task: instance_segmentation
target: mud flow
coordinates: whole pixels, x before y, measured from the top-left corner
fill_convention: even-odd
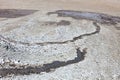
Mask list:
[[[80,51],[80,49],[78,48],[76,50],[77,58],[76,56],[73,60],[63,61],[55,61],[51,63],[43,64],[43,66],[39,65],[40,66],[33,66],[35,67],[31,66],[29,66],[25,67],[27,66],[22,66],[22,69],[20,66],[19,68],[4,68],[0,69],[0,74],[1,78],[9,75],[25,75],[36,74],[40,74],[42,72],[50,72],[60,67],[62,67],[72,64],[77,63],[83,60],[84,60],[85,56],[85,55],[87,52],[86,53],[86,48],[82,50],[84,51]],[[16,66],[15,65],[16,64],[11,64],[13,65],[15,66],[14,67]]]
[[[116,23],[120,22],[120,17],[113,16],[101,13],[89,12],[76,11],[72,10],[58,10],[54,12],[48,12],[47,15],[56,14],[58,14],[59,17],[71,17],[75,19],[79,19],[77,20],[82,19],[86,19],[98,22],[98,23],[107,24],[118,24]]]
[[[11,43],[17,44],[21,44],[26,46],[37,45],[45,46],[45,45],[62,44],[66,44],[71,42],[75,42],[76,40],[81,39],[85,37],[97,34],[99,34],[101,28],[99,27],[101,26],[96,23],[102,24],[106,24],[115,25],[118,23],[120,23],[120,17],[117,17],[105,14],[100,13],[86,12],[79,11],[65,10],[57,10],[59,11],[52,12],[48,12],[46,16],[48,15],[57,14],[58,14],[59,17],[70,17],[77,20],[84,19],[93,21],[93,25],[95,26],[95,31],[94,31],[90,33],[82,34],[78,36],[74,36],[73,39],[59,42],[41,42],[30,44],[32,43],[26,42],[28,43],[12,40],[8,39],[10,38],[5,38],[4,36],[0,35],[0,41],[2,41],[9,45],[5,47],[6,49],[7,50],[11,48],[15,48],[14,47],[10,47]],[[84,49],[81,51],[78,47],[76,50],[77,58],[76,56],[73,60],[63,61],[54,61],[51,63],[44,64],[37,66],[26,66],[11,68],[1,68],[0,71],[0,75],[1,77],[5,77],[5,76],[13,74],[14,75],[25,75],[36,74],[40,74],[42,72],[51,72],[51,71],[56,69],[62,67],[72,64],[77,63],[83,60],[84,60],[86,52],[86,49]],[[16,9],[8,10],[10,9],[2,10],[1,8],[0,13],[0,17],[13,18],[19,17],[31,14],[35,12],[37,11],[35,10],[14,10]],[[57,26],[60,25],[68,25],[72,24],[70,22],[65,20],[61,20],[60,22],[47,22],[43,25],[52,25],[56,24]],[[15,65],[16,64],[12,65],[15,66]]]

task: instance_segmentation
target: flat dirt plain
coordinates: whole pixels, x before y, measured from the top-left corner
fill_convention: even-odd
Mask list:
[[[120,0],[28,0],[0,0],[0,80],[120,80]]]
[[[71,1],[65,0],[35,0],[37,1],[31,0],[28,1],[24,0],[12,0],[8,1],[4,0],[0,0],[0,8],[7,9],[28,9],[43,10],[52,10],[59,9],[63,10],[61,9],[75,10],[90,11],[97,12],[101,12],[111,14],[118,15],[119,17],[120,13],[120,1],[118,0],[99,0],[101,1],[95,0],[69,0]]]

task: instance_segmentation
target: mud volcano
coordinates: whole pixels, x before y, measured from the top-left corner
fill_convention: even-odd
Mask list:
[[[104,35],[108,35],[113,29],[113,33],[115,30],[119,32],[119,29],[120,17],[117,17],[101,13],[87,12],[78,11],[66,10],[59,10],[51,12],[43,12],[37,11],[36,13],[32,13],[35,11],[29,11],[24,14],[23,14],[18,18],[14,16],[15,13],[12,14],[10,11],[5,15],[3,15],[4,10],[0,10],[2,12],[0,16],[0,17],[4,17],[9,14],[13,16],[12,17],[8,16],[7,18],[14,18],[12,19],[5,20],[0,22],[0,57],[0,63],[0,74],[1,78],[2,78],[13,75],[14,76],[24,75],[39,74],[43,72],[47,72],[46,73],[50,72],[55,71],[59,68],[62,69],[63,67],[68,68],[74,64],[75,65],[83,65],[79,62],[81,61],[81,62],[87,58],[88,59],[90,58],[90,54],[92,54],[94,58],[96,55],[99,56],[101,55],[98,53],[102,53],[105,54],[110,52],[112,50],[107,50],[111,44],[115,42],[114,41],[110,36],[114,36],[113,38],[118,38],[119,35],[115,37],[114,35],[118,34],[119,33],[114,33],[109,36],[107,40]],[[104,45],[104,49],[107,49],[106,53],[102,52],[101,50]],[[114,47],[118,47],[120,43],[114,43],[118,45],[112,46]],[[103,35],[104,31],[105,29],[107,33]],[[114,52],[118,53],[119,49],[118,49]],[[88,64],[87,64],[83,62],[84,65],[90,65]],[[114,42],[109,42],[109,39]],[[112,28],[108,29],[108,27],[109,26]],[[111,57],[110,53],[108,56]],[[101,56],[101,57],[106,58],[102,56]],[[91,61],[92,59],[88,60]],[[103,63],[98,63],[101,64]]]

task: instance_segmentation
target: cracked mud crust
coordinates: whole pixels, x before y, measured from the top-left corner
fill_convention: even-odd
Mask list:
[[[104,54],[109,53],[109,48],[113,51],[112,48],[114,47],[118,47],[119,45],[114,38],[117,39],[116,34],[118,33],[114,33],[110,35],[108,35],[111,31],[115,32],[113,31],[119,30],[120,17],[113,16],[105,14],[100,13],[88,12],[77,11],[67,10],[56,10],[58,11],[49,12],[44,15],[38,19],[38,15],[39,17],[40,15],[38,10],[37,16],[32,19],[26,18],[28,19],[24,20],[24,17],[14,21],[14,20],[10,22],[5,21],[0,23],[0,51],[1,49],[0,56],[0,67],[0,74],[1,78],[7,77],[7,76],[11,75],[15,76],[24,75],[39,74],[43,72],[48,73],[57,70],[55,71],[60,70],[57,68],[65,68],[70,66],[70,64],[73,65],[79,65],[81,61],[82,62],[88,60],[88,56],[90,58],[90,54],[92,54],[96,59],[96,54],[101,57],[97,58],[100,59],[104,57],[99,54]],[[29,11],[25,14],[21,13],[19,14],[24,14],[20,17],[25,16],[34,13],[34,12]],[[8,10],[7,14],[13,15],[13,13],[16,14],[16,12],[15,11],[20,12],[16,10],[14,11],[12,12]],[[112,26],[116,29],[108,29],[108,26]],[[6,15],[3,15],[4,11],[4,9],[0,15],[1,16],[2,14],[5,18]],[[12,18],[16,18],[21,16],[17,16],[15,14]],[[102,52],[101,49],[106,50],[106,53]],[[120,52],[118,48],[115,52],[116,53]],[[8,62],[5,60],[9,58]],[[97,66],[98,65],[100,64],[96,62]],[[53,14],[57,14],[59,16],[57,16]],[[96,52],[97,49],[100,52]],[[93,62],[92,59],[90,59],[92,63]],[[88,61],[87,65],[89,65],[89,61]],[[106,35],[105,33],[104,29],[105,31],[106,29]],[[111,35],[112,37],[114,39],[111,39]],[[111,46],[113,47],[109,47],[109,44]],[[6,16],[10,18],[12,17]],[[50,20],[46,20],[46,18],[48,19]],[[110,55],[111,58],[111,54],[107,54]],[[114,42],[116,45],[113,44]],[[17,22],[16,24],[14,23]],[[20,25],[15,25],[18,24]],[[108,41],[110,40],[111,42]],[[77,53],[77,58],[76,56]]]

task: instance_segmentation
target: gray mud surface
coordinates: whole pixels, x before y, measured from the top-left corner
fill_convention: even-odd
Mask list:
[[[0,47],[2,47],[6,49],[6,51],[9,51],[11,48],[15,53],[16,49],[15,48],[16,46],[11,45],[12,43],[16,44],[20,44],[24,46],[24,45],[29,47],[30,46],[38,45],[42,46],[58,44],[62,45],[63,44],[73,43],[78,40],[88,36],[93,36],[91,35],[99,34],[101,30],[101,26],[98,24],[111,25],[118,25],[116,24],[120,23],[120,17],[113,16],[105,14],[100,13],[86,12],[79,11],[65,10],[57,10],[59,11],[52,12],[48,12],[46,16],[49,15],[49,16],[54,14],[58,14],[58,17],[70,17],[76,20],[81,20],[81,19],[93,21],[92,23],[95,27],[95,31],[89,33],[83,34],[78,35],[80,36],[75,36],[70,40],[51,42],[52,41],[46,42],[37,42],[33,43],[17,41],[16,40],[12,40],[3,36],[4,35],[0,35],[0,41],[5,43],[7,45],[3,46],[2,45],[4,44],[0,44]],[[15,75],[25,75],[36,74],[40,74],[42,72],[51,72],[52,70],[56,70],[58,68],[66,66],[72,64],[79,63],[79,62],[84,60],[85,58],[85,54],[87,53],[86,49],[82,50],[81,51],[78,47],[76,50],[77,57],[76,57],[72,60],[65,61],[61,61],[57,60],[58,61],[53,61],[52,63],[48,63],[37,66],[38,65],[32,66],[24,66],[24,64],[21,68],[20,66],[16,68],[16,64],[8,65],[13,67],[15,68],[1,68],[0,70],[0,74],[1,78],[12,74]],[[35,10],[11,10],[5,9],[7,10],[0,10],[0,17],[11,18],[15,18],[28,15],[33,13],[37,11]],[[58,22],[56,22],[50,21],[43,24],[45,25],[49,25],[64,26],[68,26],[72,23],[70,21],[66,20],[62,20]],[[118,27],[117,29],[119,29]],[[2,65],[1,63],[0,65]]]

